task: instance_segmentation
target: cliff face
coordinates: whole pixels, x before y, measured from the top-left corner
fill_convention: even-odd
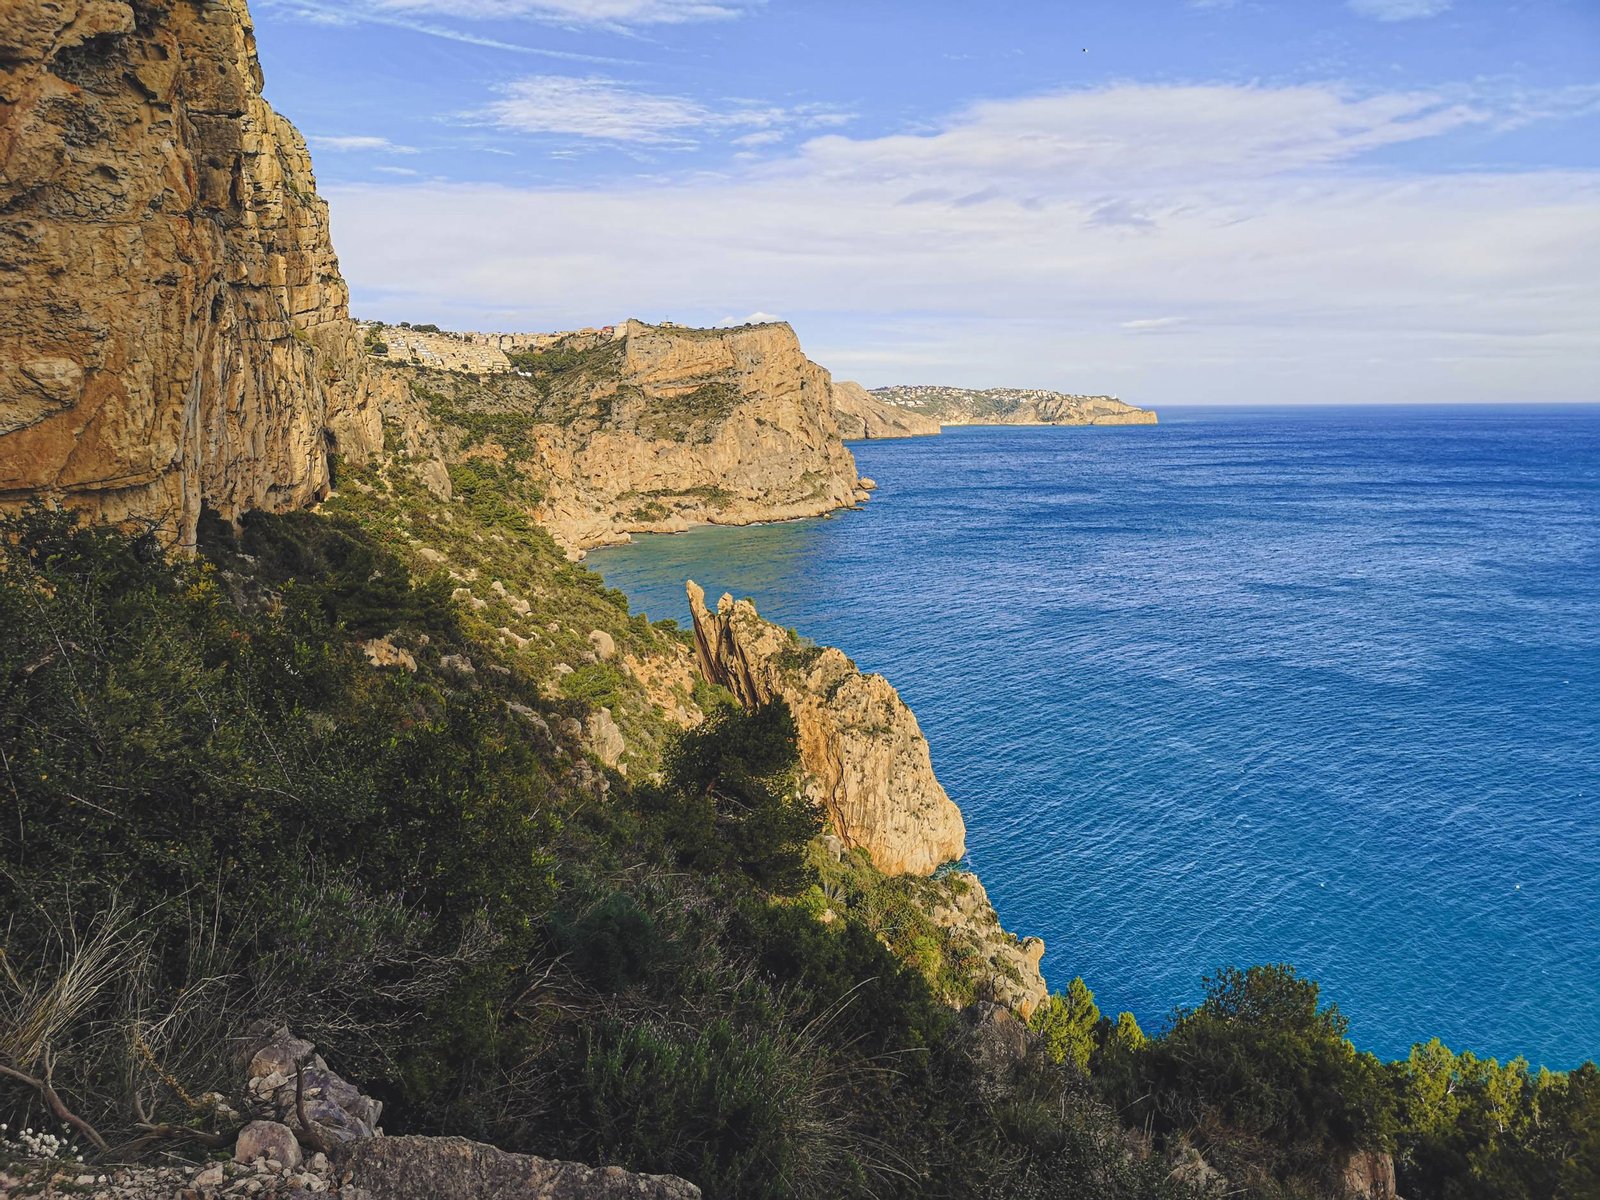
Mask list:
[[[912,713],[883,676],[863,674],[836,648],[803,647],[786,630],[762,620],[751,603],[724,596],[714,613],[706,609],[704,591],[692,582],[687,584],[700,669],[709,681],[727,687],[744,705],[753,706],[781,696],[788,704],[798,725],[800,754],[810,796],[825,808],[839,837],[850,847],[865,849],[876,867],[887,874],[927,875],[964,854],[965,826],[960,812],[933,774],[927,743]]]
[[[791,327],[780,323],[731,329],[693,329],[629,321],[608,332],[586,330],[511,356],[512,371],[481,376],[413,367],[379,372],[408,379],[440,425],[454,430],[446,456],[512,461],[542,495],[533,516],[572,552],[626,540],[634,532],[676,532],[701,524],[741,524],[816,516],[867,498],[832,413],[830,375],[805,356]]]
[[[742,524],[819,515],[862,500],[854,461],[840,439],[830,406],[831,380],[827,372],[806,358],[787,323],[728,330],[658,328],[631,321],[618,328],[616,371],[592,375],[581,401],[605,409],[590,428],[586,420],[540,432],[539,454],[550,485],[540,519],[562,541],[580,548],[624,540],[632,532],[681,530],[697,524]]]
[[[935,435],[941,432],[941,425],[937,419],[914,410],[884,403],[856,382],[842,381],[833,385],[834,413],[844,439],[877,439]]]
[[[944,425],[990,424],[1039,425],[1136,425],[1157,424],[1157,413],[1130,405],[1113,396],[1060,393],[1041,389],[996,388],[979,390],[926,385],[877,388],[869,395],[890,409],[922,415]]]
[[[65,0],[0,6],[0,322],[0,503],[15,505],[34,493],[52,494],[105,519],[154,520],[164,539],[191,546],[202,501],[230,517],[252,508],[282,510],[312,502],[329,488],[329,450],[364,458],[382,443],[377,413],[304,141],[263,99],[252,28],[242,0],[158,4],[151,0]]]

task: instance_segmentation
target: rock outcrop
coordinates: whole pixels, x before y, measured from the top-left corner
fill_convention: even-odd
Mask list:
[[[699,1200],[699,1188],[677,1177],[636,1174],[617,1167],[601,1168],[507,1152],[458,1137],[386,1137],[377,1124],[382,1105],[330,1070],[310,1042],[295,1037],[283,1024],[268,1020],[253,1025],[236,1048],[247,1079],[243,1106],[251,1117],[237,1129],[230,1161],[193,1165],[89,1167],[80,1160],[49,1159],[0,1162],[0,1196],[73,1194],[104,1200],[207,1200],[224,1196],[247,1196],[265,1200],[569,1200]],[[228,1107],[237,1124],[241,1115]]]
[[[1040,971],[1046,944],[1038,937],[1018,938],[1005,930],[979,878],[969,872],[953,872],[943,880],[948,884],[946,899],[929,906],[931,920],[959,935],[967,945],[969,961],[989,963],[990,967],[984,983],[989,999],[1027,1019],[1048,996],[1048,986]]]
[[[794,713],[808,796],[824,807],[836,832],[848,847],[865,849],[875,867],[888,874],[926,875],[965,853],[965,829],[962,815],[933,774],[927,743],[913,714],[883,676],[862,674],[838,648],[805,647],[788,631],[761,619],[752,603],[723,596],[715,612],[707,611],[704,591],[691,581],[687,584],[699,664],[707,680],[728,688],[747,707],[782,697]]]
[[[1345,1200],[1396,1200],[1396,1177],[1393,1156],[1377,1149],[1353,1152],[1346,1163],[1341,1183]]]
[[[937,435],[942,427],[937,419],[909,408],[887,404],[859,384],[851,381],[840,381],[833,384],[833,408],[842,435],[847,441]]]
[[[253,508],[282,510],[312,502],[328,490],[330,450],[359,459],[382,444],[366,370],[303,138],[263,101],[253,32],[243,0],[157,4],[149,0],[58,0],[0,5],[0,326],[0,504],[50,494],[105,519],[152,521],[167,541],[191,545],[202,502],[231,517]]]
[[[1040,389],[995,388],[980,390],[928,385],[881,387],[869,394],[886,406],[929,417],[944,425],[1152,425],[1158,422],[1157,413],[1130,405],[1114,396],[1059,393]]]

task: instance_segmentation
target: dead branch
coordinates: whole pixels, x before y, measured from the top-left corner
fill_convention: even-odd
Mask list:
[[[83,1135],[102,1153],[108,1152],[109,1146],[96,1129],[69,1109],[51,1084],[49,1064],[47,1059],[45,1076],[35,1077],[0,1063],[0,1074],[18,1081],[36,1090],[54,1116]]]
[[[329,1147],[326,1141],[308,1119],[304,1105],[304,1074],[306,1061],[303,1057],[296,1065],[296,1081],[295,1094],[296,1114],[300,1126],[299,1135],[302,1142],[314,1152],[328,1154]]]

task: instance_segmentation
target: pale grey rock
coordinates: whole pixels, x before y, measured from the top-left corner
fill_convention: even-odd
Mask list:
[[[275,1121],[256,1120],[247,1124],[238,1136],[233,1159],[240,1163],[252,1163],[259,1158],[297,1167],[301,1161],[301,1150],[294,1133],[288,1126]]]

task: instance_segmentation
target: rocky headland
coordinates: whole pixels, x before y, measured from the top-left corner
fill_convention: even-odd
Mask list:
[[[866,500],[852,457],[843,445],[830,407],[831,377],[804,355],[792,328],[784,322],[722,330],[655,326],[632,320],[619,325],[610,340],[583,351],[584,365],[552,380],[544,402],[557,408],[553,421],[533,432],[534,466],[547,491],[538,519],[564,544],[581,549],[626,539],[633,532],[677,532],[698,524],[742,524],[816,516]],[[563,345],[521,360],[537,372],[540,359],[561,352]]]
[[[963,815],[934,775],[927,742],[912,712],[884,676],[862,673],[839,649],[806,644],[796,633],[760,618],[753,603],[724,594],[713,611],[706,606],[704,590],[692,581],[687,584],[699,668],[709,682],[728,689],[748,709],[781,699],[795,717],[806,795],[826,812],[837,852],[859,851],[884,875],[931,876],[938,868],[951,866],[966,853]],[[993,1000],[1024,1017],[1031,1015],[1049,992],[1039,969],[1045,946],[1039,937],[1020,939],[1005,931],[976,875],[957,870],[944,873],[923,898],[933,923],[960,935],[970,956],[990,964],[984,974]]]
[[[263,101],[253,31],[243,0],[155,5],[116,0],[0,5],[0,344],[0,502],[11,507],[34,495],[54,495],[107,519],[147,522],[167,541],[191,546],[202,503],[230,518],[253,509],[284,511],[318,500],[328,490],[330,451],[362,460],[381,443],[377,407],[303,137]]]
[[[939,425],[1157,425],[1157,413],[1130,405],[1114,396],[1070,394],[1037,389],[996,388],[980,390],[928,385],[900,385],[875,389],[869,394],[887,407],[934,420]]]
[[[403,441],[438,480],[455,464],[473,461],[500,464],[520,473],[529,487],[531,514],[573,555],[644,532],[677,532],[702,524],[743,524],[817,516],[865,501],[868,491],[842,441],[830,399],[833,387],[829,373],[806,357],[791,327],[783,323],[704,329],[628,321],[614,327],[561,334],[500,335],[431,333],[368,327],[374,374],[392,381],[392,407]]]
[[[962,815],[933,774],[928,745],[912,713],[886,678],[861,673],[839,649],[804,644],[793,632],[761,619],[752,603],[724,595],[713,612],[706,607],[704,590],[691,581],[687,586],[698,659],[705,678],[728,689],[748,708],[782,698],[795,716],[809,793],[827,811],[834,830],[848,847],[864,849],[876,867],[887,874],[927,875],[965,854],[965,828]]]

